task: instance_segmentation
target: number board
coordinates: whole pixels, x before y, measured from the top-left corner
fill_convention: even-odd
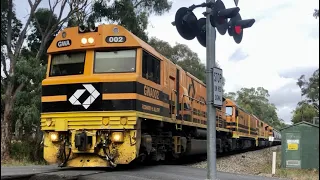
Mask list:
[[[223,88],[222,81],[223,77],[222,74],[222,69],[215,67],[213,69],[213,98],[214,106],[218,106],[218,107],[222,106],[223,102]]]
[[[71,46],[72,42],[71,43],[71,39],[67,39],[65,40],[61,40],[56,43],[56,46],[59,48]]]
[[[107,36],[106,38],[106,42],[109,43],[122,43],[126,42],[126,37],[124,36]]]

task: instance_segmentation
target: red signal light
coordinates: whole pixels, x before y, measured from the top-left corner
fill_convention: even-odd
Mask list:
[[[240,26],[235,26],[234,28],[236,33],[239,34],[241,33],[242,29],[242,27]]]

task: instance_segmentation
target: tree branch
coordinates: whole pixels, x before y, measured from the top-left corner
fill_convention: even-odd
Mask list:
[[[60,12],[58,18],[58,23],[60,21],[64,10],[65,6],[67,2],[66,0],[62,2],[64,3],[61,4]],[[71,13],[71,10],[70,11]]]
[[[65,18],[62,18],[62,15],[66,5],[67,1],[63,1],[63,2],[61,5],[60,12],[56,23],[52,25],[49,24],[44,33],[46,36],[42,38],[42,43],[36,56],[37,60],[39,58],[44,50],[44,47],[47,43],[49,38],[56,29],[59,28],[58,30],[60,30],[60,29],[63,25],[72,15],[80,10],[88,6],[87,5],[88,0],[85,0],[85,1],[81,7],[74,10],[71,8],[73,4],[69,3],[71,9]],[[54,10],[56,3],[53,8],[50,9]],[[55,2],[59,2],[59,0],[58,0]],[[52,10],[52,14],[54,14],[54,13]]]
[[[13,13],[12,11],[13,7],[12,0],[9,0],[8,3],[8,9],[7,30],[7,34],[6,41],[3,42],[6,42],[7,49],[7,53],[10,60],[10,64],[9,74],[13,73],[14,71],[14,69],[12,65],[14,62],[14,58],[12,50],[12,21]]]
[[[44,36],[44,32],[43,32],[40,24],[38,20],[35,15],[35,10],[32,14],[33,17],[36,23],[36,25],[38,28],[42,37]],[[33,7],[33,5],[31,1],[32,0],[28,0],[30,7]],[[49,6],[50,4],[50,0],[49,1]]]
[[[8,17],[7,21],[8,25],[7,23],[7,35],[6,39],[7,38],[5,42],[6,42],[7,49],[8,55],[10,50],[11,52],[12,45],[11,47],[12,35],[12,21],[13,11],[12,13],[13,7],[12,0],[9,0],[8,3],[8,12],[7,19]]]
[[[145,1],[143,0],[140,1],[134,5],[134,9],[135,9],[143,2]]]
[[[7,42],[7,38],[5,36],[1,35],[1,39],[6,47],[8,48],[8,46],[9,46]],[[8,50],[7,49],[7,51],[8,51]],[[11,52],[12,54],[12,51]]]
[[[33,5],[29,7],[32,9],[30,11],[30,15],[26,23],[25,22],[25,26],[20,34],[20,35],[17,42],[14,54],[15,58],[18,56],[24,41],[25,36],[27,31],[27,29],[30,23],[32,18],[32,14],[34,13],[41,1],[42,0],[35,0],[35,2],[36,3],[32,4],[31,0],[29,0],[29,4]]]
[[[73,9],[75,10],[71,9],[71,10],[65,18],[61,19],[61,16],[59,16],[58,22],[54,25],[51,27],[56,27],[66,22],[66,20],[70,18],[73,14],[87,7],[88,6],[87,2],[89,1],[87,0],[85,0],[85,1],[81,7],[79,8]],[[71,5],[70,6],[71,8]],[[61,15],[61,12],[60,13]],[[53,31],[53,28],[52,29]]]
[[[3,69],[4,73],[5,74],[7,78],[11,78],[10,77],[7,70],[6,59],[5,59],[1,60],[1,61],[3,65]]]
[[[25,85],[25,83],[21,83],[14,92],[13,97],[11,98],[15,99],[18,92],[20,92]]]
[[[54,5],[52,8],[51,4],[51,0],[49,0],[49,5],[51,13],[50,12],[50,17],[47,19],[49,19],[47,28],[46,28],[45,32],[47,35],[48,33],[46,33],[46,31],[47,32],[53,27],[50,26],[54,16],[54,12],[57,5],[60,1],[61,0],[56,0]]]
[[[38,20],[35,15],[35,11],[33,14],[36,24],[36,25],[38,28],[42,37],[44,36],[44,32],[42,31],[41,26]]]

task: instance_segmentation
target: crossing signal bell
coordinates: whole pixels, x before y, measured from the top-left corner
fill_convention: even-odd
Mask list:
[[[183,7],[177,10],[175,17],[175,25],[179,34],[185,39],[187,40],[191,40],[195,38],[197,36],[198,32],[197,24],[198,24],[197,18],[194,14],[189,8]]]
[[[200,44],[205,47],[206,47],[206,18],[200,18],[198,21],[198,30],[197,39]]]
[[[179,9],[178,10],[175,16],[175,21],[174,23],[176,27],[178,32],[183,38],[187,40],[193,40],[196,36],[199,42],[202,46],[206,47],[206,18],[202,18],[198,20],[190,8],[183,7]]]

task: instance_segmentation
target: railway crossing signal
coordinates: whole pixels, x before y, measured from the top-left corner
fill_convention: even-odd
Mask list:
[[[214,98],[217,92],[212,88],[216,85],[214,81],[214,74],[217,69],[215,66],[215,46],[216,34],[215,27],[222,36],[228,31],[228,34],[233,37],[234,41],[239,44],[243,37],[243,29],[251,27],[255,21],[254,19],[243,20],[239,14],[240,8],[237,7],[226,9],[224,3],[220,0],[206,0],[206,2],[199,5],[193,5],[188,8],[186,7],[182,7],[175,13],[175,20],[172,25],[176,26],[178,32],[185,40],[191,40],[197,37],[197,39],[202,46],[206,47],[206,82],[207,88],[206,92],[207,96],[207,158],[207,180],[215,180],[217,175],[216,172],[216,113],[215,106],[222,106],[221,102]],[[199,7],[206,7],[205,18],[200,18],[199,21],[192,11]],[[238,0],[234,0],[236,6],[238,6]],[[220,73],[222,77],[222,70],[220,69]]]
[[[200,18],[197,23],[197,25],[199,32],[197,34],[197,39],[200,44],[205,47],[206,47],[206,18]]]
[[[209,16],[210,18],[210,22],[213,27],[217,27],[216,28],[221,35],[224,35],[226,32],[229,26],[228,27],[228,23],[227,19],[235,16],[239,13],[240,9],[238,7],[226,9],[224,3],[220,0],[219,0],[214,4],[214,8],[212,8],[212,11]]]
[[[229,35],[233,37],[234,41],[239,44],[241,42],[243,35],[243,29],[248,28],[249,28],[254,24],[255,20],[256,19],[252,19],[242,20],[242,19],[240,15],[241,14],[237,14],[237,15],[231,18],[229,22],[229,26],[228,31]]]
[[[220,34],[223,35],[228,31],[228,34],[233,37],[234,41],[238,44],[241,43],[243,36],[243,29],[252,27],[251,26],[255,23],[255,19],[250,19],[242,20],[241,16],[239,12],[241,8],[237,7],[229,8],[227,9],[222,1],[223,0],[218,0],[214,2],[203,3],[199,5],[193,5],[188,8],[186,7],[182,7],[176,12],[175,17],[175,21],[171,24],[175,25],[180,36],[187,40],[191,40],[197,37],[198,41],[202,46],[206,47],[205,39],[206,39],[205,33],[205,29],[206,23],[204,23],[207,17],[208,19],[209,17],[211,26],[215,27]],[[206,18],[202,18],[198,20],[194,13],[192,11],[198,7],[206,7],[212,10],[209,14],[205,13]],[[235,1],[236,6],[238,3],[238,1]]]
[[[197,25],[197,18],[194,14],[190,8],[182,7],[176,12],[175,19],[175,25],[177,29],[177,30],[182,37],[187,40],[191,40],[195,38],[196,37],[198,32]],[[194,28],[195,27],[197,28]]]

